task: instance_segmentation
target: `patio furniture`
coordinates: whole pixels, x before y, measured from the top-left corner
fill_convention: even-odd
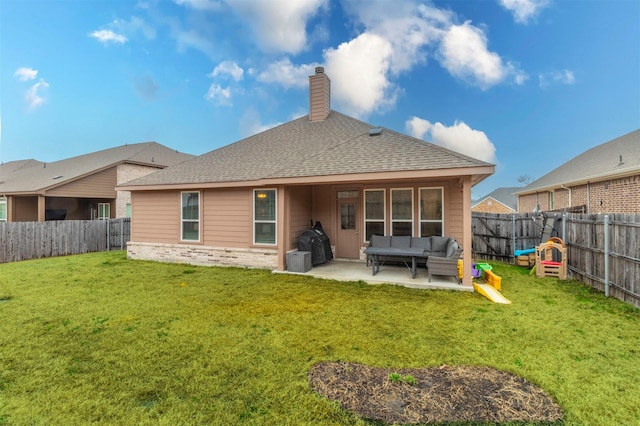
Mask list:
[[[462,250],[456,241],[451,237],[446,243],[446,250],[444,255],[437,255],[433,254],[428,257],[426,264],[429,282],[431,281],[431,275],[437,275],[454,276],[461,284],[461,280],[458,273],[458,261],[462,252]],[[431,252],[440,254],[441,252]]]

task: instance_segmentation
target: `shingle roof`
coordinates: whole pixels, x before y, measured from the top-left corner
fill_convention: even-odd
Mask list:
[[[185,162],[129,182],[125,186],[143,186],[200,183],[217,183],[251,181],[266,179],[329,176],[343,174],[491,166],[490,164],[418,139],[384,128],[379,136],[370,136],[369,132],[374,126],[332,110],[326,120],[312,122],[305,116],[207,153]]]
[[[124,162],[136,164],[154,166],[162,168],[193,158],[193,155],[180,153],[156,142],[145,142],[120,146],[54,162],[46,163],[34,160],[27,160],[15,161],[0,165],[0,194],[23,192],[35,192],[72,181],[95,172]]]
[[[522,194],[559,187],[561,185],[577,184],[589,181],[601,181],[611,177],[634,174],[640,172],[640,129],[639,129],[588,150],[536,180],[520,190],[516,194]]]
[[[514,195],[517,191],[522,189],[524,187],[503,187],[496,189],[487,195],[473,202],[473,207],[478,204],[489,198],[491,198],[497,201],[514,210],[517,210],[517,205],[518,201],[517,196]]]

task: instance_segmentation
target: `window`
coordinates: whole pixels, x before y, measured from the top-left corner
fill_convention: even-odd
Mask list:
[[[276,207],[276,189],[262,189],[260,190],[254,190],[254,244],[276,244],[276,220],[277,216]]]
[[[0,222],[6,222],[7,218],[7,201],[6,197],[0,197]]]
[[[126,203],[125,208],[125,216],[126,218],[130,218],[131,216],[131,203]]]
[[[420,188],[420,237],[437,236],[443,236],[443,195],[442,188]]]
[[[199,241],[200,238],[199,233],[199,198],[200,192],[181,192],[181,217],[182,229],[181,240],[186,241]]]
[[[108,203],[98,203],[98,219],[109,219],[110,217],[110,204]]]
[[[403,236],[407,235],[411,237],[413,228],[413,189],[391,189],[391,234],[395,235]]]
[[[384,235],[386,226],[385,219],[385,190],[364,190],[365,232],[365,240],[369,242],[371,235]]]

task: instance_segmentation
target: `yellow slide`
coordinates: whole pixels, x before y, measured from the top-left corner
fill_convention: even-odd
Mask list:
[[[473,285],[476,291],[483,295],[493,302],[503,304],[511,304],[511,302],[499,293],[495,288],[488,284],[480,284],[474,282]]]

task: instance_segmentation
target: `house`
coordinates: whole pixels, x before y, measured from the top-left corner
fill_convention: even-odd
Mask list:
[[[640,130],[636,130],[588,150],[517,191],[520,212],[542,211],[581,208],[586,213],[640,213]]]
[[[523,187],[505,187],[501,188],[498,188],[487,195],[472,203],[472,212],[495,213],[515,213],[517,210],[517,206],[518,200],[514,193]]]
[[[129,216],[130,202],[130,193],[125,191],[115,192],[116,185],[148,174],[192,158],[193,155],[181,153],[155,142],[147,142],[121,146],[49,163],[38,161],[32,159],[8,162],[0,165],[0,221],[17,222],[55,220],[68,219],[79,220],[124,217]]]
[[[494,173],[495,166],[388,129],[374,126],[332,110],[330,106],[330,79],[319,66],[309,79],[309,115],[294,120],[220,148],[188,161],[122,185],[118,189],[132,192],[132,236],[127,248],[129,258],[212,265],[235,265],[286,270],[287,253],[297,250],[300,234],[319,221],[329,237],[336,259],[365,260],[364,250],[371,234],[428,236],[443,235],[455,237],[464,249],[465,265],[471,266],[471,187]],[[463,284],[471,287],[470,270]]]

